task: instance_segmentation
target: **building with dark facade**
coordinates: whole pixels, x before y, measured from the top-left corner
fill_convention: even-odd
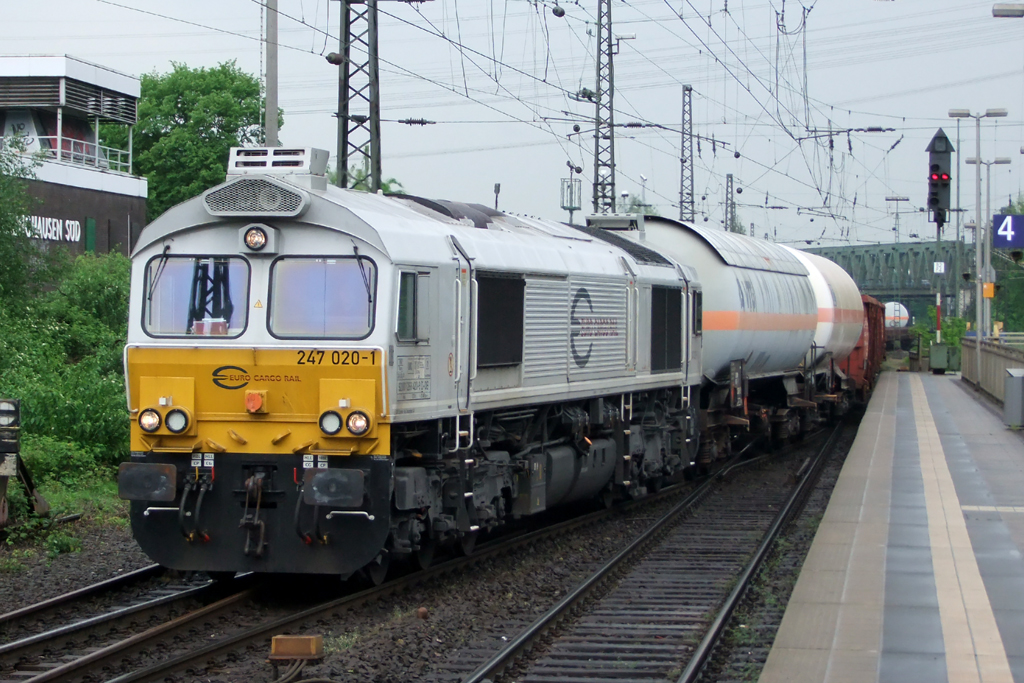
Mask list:
[[[73,254],[116,251],[128,255],[146,221],[147,179],[131,175],[131,128],[136,122],[140,83],[138,79],[70,56],[0,56],[0,144],[10,144],[15,137],[22,152],[36,160],[35,179],[27,181],[30,194],[37,200],[29,220],[36,239],[66,245]],[[101,123],[128,126],[128,149],[118,149],[102,145],[99,135]]]

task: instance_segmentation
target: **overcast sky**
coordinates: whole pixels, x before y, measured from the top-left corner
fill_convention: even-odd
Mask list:
[[[646,176],[646,199],[663,215],[678,217],[681,85],[693,84],[694,132],[704,136],[694,168],[698,221],[722,226],[725,174],[734,174],[739,217],[760,236],[770,234],[784,242],[834,244],[892,241],[896,206],[885,196],[908,196],[899,206],[902,241],[912,234],[934,239],[934,228],[917,209],[926,203],[927,143],[940,126],[957,145],[957,121],[946,116],[949,108],[1007,108],[1008,118],[983,120],[981,157],[1008,156],[1012,165],[992,167],[993,211],[1021,191],[1024,102],[1024,19],[992,19],[992,3],[963,0],[726,0],[613,0],[614,33],[625,37],[615,58],[616,123],[660,124],[616,129],[617,191],[641,195]],[[553,16],[554,0],[433,0],[418,4],[381,0],[382,135],[384,176],[397,178],[410,193],[493,205],[493,183],[501,183],[500,209],[563,220],[558,190],[569,160],[583,167],[584,210],[589,211],[593,162],[592,105],[575,101],[570,94],[595,86],[595,0],[562,0],[564,18]],[[0,52],[11,54],[68,54],[133,75],[170,70],[172,61],[199,68],[234,59],[247,72],[262,72],[262,0],[36,0],[30,4],[1,1]],[[321,56],[338,48],[338,0],[280,0],[280,106],[284,111],[283,144],[335,151],[338,71]],[[974,217],[974,168],[961,164],[961,205]],[[961,122],[962,158],[974,156],[974,121]],[[396,123],[404,118],[424,118],[437,123],[423,128]],[[882,133],[844,132],[871,126],[896,129]],[[571,135],[574,119],[582,125],[581,135]]]

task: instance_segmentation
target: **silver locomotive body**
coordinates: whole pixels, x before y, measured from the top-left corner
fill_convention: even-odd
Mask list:
[[[170,210],[144,229],[133,256],[131,318],[125,356],[129,407],[133,414],[132,461],[121,468],[120,495],[132,501],[132,529],[144,550],[165,566],[229,573],[243,570],[347,574],[362,569],[378,580],[396,557],[428,564],[437,545],[471,546],[479,533],[574,500],[641,495],[694,462],[698,440],[695,396],[701,382],[700,286],[693,270],[680,261],[609,233],[498,213],[483,207],[404,196],[389,197],[328,187],[323,176],[324,155],[315,149],[232,150],[227,182]]]

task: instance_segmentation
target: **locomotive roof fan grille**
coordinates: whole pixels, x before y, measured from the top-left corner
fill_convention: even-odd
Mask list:
[[[305,212],[309,205],[309,194],[264,177],[243,176],[222,186],[207,191],[203,196],[204,205],[211,215],[228,217],[239,216],[262,216],[295,217]]]

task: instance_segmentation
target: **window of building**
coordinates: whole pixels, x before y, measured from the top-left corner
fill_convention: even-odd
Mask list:
[[[477,334],[477,368],[483,368],[522,364],[523,355],[525,280],[518,276],[480,274],[477,278],[478,287],[477,310],[478,329]]]
[[[335,339],[363,339],[373,330],[377,269],[372,260],[364,257],[285,257],[277,260],[272,264],[268,319],[269,330],[275,336],[284,338]]]
[[[173,256],[166,255],[152,258],[146,267],[143,309],[143,328],[148,335],[173,337],[196,335],[203,336],[236,337],[242,334],[247,322],[249,275],[249,264],[241,257],[215,256]]]
[[[678,370],[682,367],[682,289],[653,286],[651,294],[651,372]]]

